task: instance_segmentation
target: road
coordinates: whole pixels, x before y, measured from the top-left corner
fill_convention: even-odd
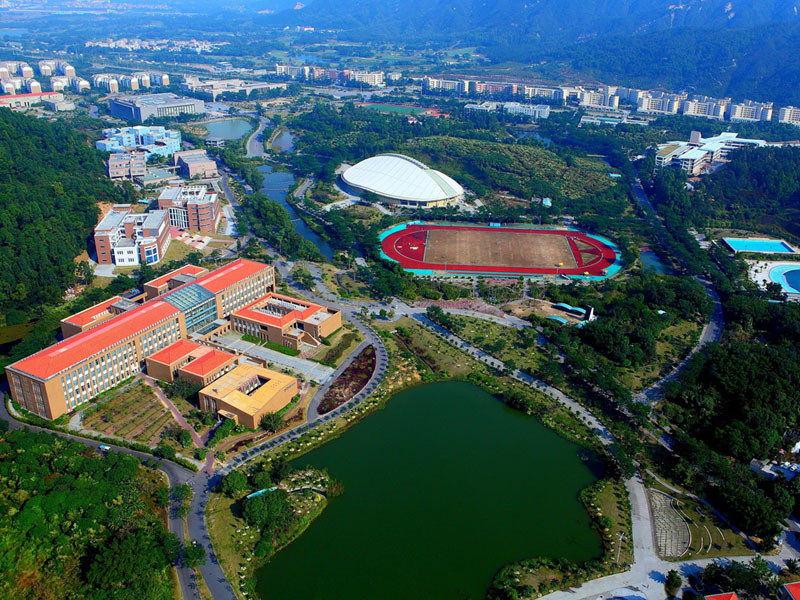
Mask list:
[[[264,147],[263,132],[265,128],[270,122],[266,117],[260,117],[258,127],[250,136],[247,141],[247,152],[246,156],[249,158],[262,158],[266,156],[266,153]]]

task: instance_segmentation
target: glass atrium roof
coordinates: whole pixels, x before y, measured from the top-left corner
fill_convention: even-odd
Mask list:
[[[213,294],[204,288],[197,284],[192,284],[178,289],[165,295],[163,299],[171,304],[178,309],[185,312],[209,300],[215,298]]]

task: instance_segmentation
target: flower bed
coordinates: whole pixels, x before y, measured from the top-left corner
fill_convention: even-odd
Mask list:
[[[374,346],[369,346],[362,351],[333,384],[325,394],[320,404],[319,413],[324,414],[340,406],[348,401],[362,390],[371,378],[376,366],[376,355]]]

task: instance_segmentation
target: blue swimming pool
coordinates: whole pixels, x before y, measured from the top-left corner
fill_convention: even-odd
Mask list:
[[[769,276],[770,280],[781,285],[784,291],[788,293],[800,294],[800,262],[793,264],[779,264],[771,267],[769,271]]]
[[[731,248],[735,252],[775,253],[793,254],[795,251],[789,244],[782,240],[755,239],[737,238],[723,238],[723,242]]]

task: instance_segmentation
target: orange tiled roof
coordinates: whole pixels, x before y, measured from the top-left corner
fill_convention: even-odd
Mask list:
[[[242,309],[233,313],[234,315],[254,321],[263,323],[275,326],[282,327],[296,320],[304,321],[324,307],[318,305],[294,298],[272,293],[270,293],[254,302]],[[307,306],[303,311],[293,310],[280,317],[272,316],[259,311],[255,309],[259,306],[264,305],[269,298],[276,298]]]
[[[179,340],[148,357],[151,360],[164,364],[172,364],[187,356],[198,349],[203,349],[207,347],[188,340]]]
[[[203,354],[180,369],[182,371],[196,375],[201,377],[213,372],[221,367],[233,358],[235,358],[235,355],[214,349],[209,349],[209,351]]]
[[[140,332],[168,318],[177,315],[180,311],[167,302],[153,300],[104,322],[91,329],[77,334],[17,362],[10,367],[41,379],[47,379],[116,344],[122,340]]]
[[[144,285],[159,288],[168,283],[170,279],[180,274],[192,275],[197,277],[208,272],[207,268],[193,265],[185,265],[181,267],[148,282]]]
[[[69,316],[62,320],[63,321],[82,327],[90,324],[99,317],[104,315],[109,312],[109,306],[122,298],[119,296],[114,296],[89,308]]]
[[[796,582],[792,583],[784,584],[784,587],[790,596],[796,600],[800,600],[800,582]]]
[[[265,264],[245,259],[237,259],[237,260],[214,271],[197,279],[195,282],[213,294],[219,293],[231,286],[268,268]]]
[[[734,592],[727,593],[723,593],[712,595],[705,596],[705,600],[738,600],[738,595]]]

